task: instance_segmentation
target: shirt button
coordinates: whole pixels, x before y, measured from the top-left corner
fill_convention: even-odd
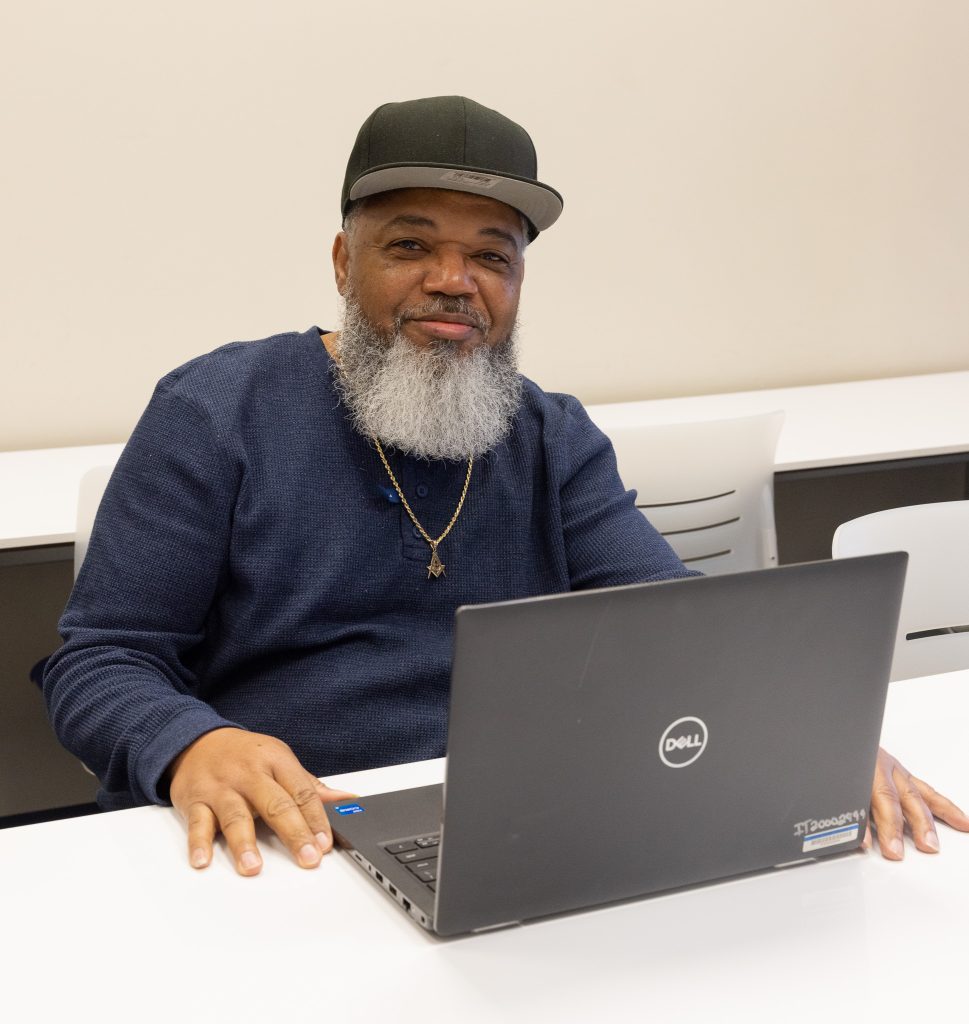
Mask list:
[[[422,483],[417,485],[415,489],[416,493],[419,498],[425,498],[429,492],[429,488],[424,484]]]
[[[420,531],[417,527],[414,527],[412,532],[415,538],[422,539],[422,535]]]

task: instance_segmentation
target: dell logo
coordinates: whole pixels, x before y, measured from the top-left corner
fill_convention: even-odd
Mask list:
[[[707,746],[708,731],[704,722],[697,717],[688,716],[679,719],[670,724],[662,734],[659,744],[659,755],[664,764],[673,768],[685,767],[698,759]]]

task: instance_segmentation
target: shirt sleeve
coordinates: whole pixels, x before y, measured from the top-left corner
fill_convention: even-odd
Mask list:
[[[202,734],[229,723],[195,695],[198,681],[190,668],[191,654],[204,639],[207,616],[226,569],[233,507],[238,481],[210,421],[201,411],[162,385],[156,390],[119,461],[103,496],[83,566],[58,627],[65,643],[48,661],[43,685],[53,727],[59,739],[102,780],[99,803],[108,808],[168,800],[160,779],[172,758]]]
[[[593,423],[580,403],[570,396],[564,396],[563,417],[554,447],[561,459],[559,490],[564,535],[571,587],[576,590],[703,575],[685,567],[670,546],[635,506],[636,491],[625,489],[619,477],[615,455],[609,438]]]

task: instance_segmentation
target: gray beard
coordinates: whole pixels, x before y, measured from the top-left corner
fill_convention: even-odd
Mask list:
[[[403,336],[400,321],[389,336],[379,331],[365,316],[351,292],[347,293],[334,380],[356,430],[403,452],[424,459],[462,460],[483,455],[505,439],[521,400],[522,384],[517,368],[517,324],[507,339],[490,348],[481,345],[465,356],[445,340],[422,350]],[[422,308],[422,314],[437,312],[468,312],[456,307],[462,300],[443,299]]]

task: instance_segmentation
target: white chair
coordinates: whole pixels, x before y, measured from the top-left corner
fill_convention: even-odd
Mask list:
[[[777,548],[773,506],[773,476],[776,446],[785,415],[782,411],[729,419],[668,424],[621,423],[601,405],[592,416],[613,442],[623,484],[638,491],[636,504],[686,564],[707,574],[715,574],[776,566]]]
[[[834,557],[846,557],[898,550],[908,551],[909,558],[891,676],[895,680],[969,668],[969,501],[962,500],[904,507],[873,513],[842,524],[835,533],[832,544]]]
[[[74,551],[74,575],[76,579],[86,554],[94,522],[103,494],[114,468],[113,464],[90,469],[82,477],[79,486],[79,490]]]

